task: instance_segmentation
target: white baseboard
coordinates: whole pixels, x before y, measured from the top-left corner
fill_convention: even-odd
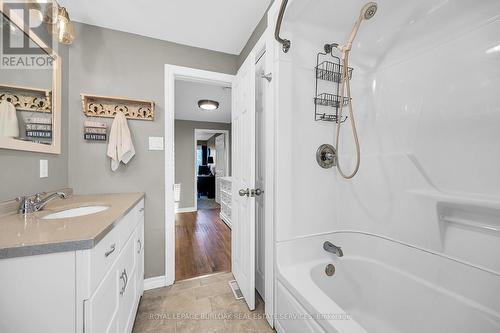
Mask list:
[[[158,277],[149,278],[144,280],[144,290],[149,290],[164,287],[166,286],[166,280],[165,276],[156,276]]]
[[[178,208],[174,211],[177,213],[197,212],[197,208],[195,207],[187,207],[185,208]]]

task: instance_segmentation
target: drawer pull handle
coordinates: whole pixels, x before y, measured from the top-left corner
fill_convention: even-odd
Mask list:
[[[141,239],[138,239],[137,241],[139,245],[138,253],[141,253],[142,249],[142,244]]]
[[[144,212],[144,208],[140,208],[139,211],[139,212],[143,213],[141,212]]]
[[[120,277],[120,279],[122,279],[124,283],[124,284],[120,292],[120,295],[123,295],[126,289],[128,282],[128,276],[126,270],[125,268]]]
[[[107,257],[113,253],[116,249],[116,244],[112,244],[110,250],[106,252],[105,253],[105,257]]]

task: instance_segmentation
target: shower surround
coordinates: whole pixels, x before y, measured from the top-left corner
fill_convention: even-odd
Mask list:
[[[278,312],[290,305],[279,293],[284,287],[309,314],[320,309],[308,306],[317,301],[293,287],[281,255],[289,244],[316,247],[321,254],[322,243],[313,239],[321,237],[343,248],[345,257],[337,258],[329,254],[304,260],[311,265],[302,275],[323,298],[330,292],[314,283],[313,261],[340,263],[330,283],[344,281],[346,270],[355,269],[354,256],[360,249],[347,250],[344,246],[348,241],[333,235],[340,231],[359,232],[367,237],[376,238],[381,246],[393,246],[394,252],[375,259],[392,269],[437,288],[473,303],[483,312],[481,316],[462,320],[466,323],[474,323],[481,318],[500,330],[500,301],[488,297],[500,293],[500,261],[497,255],[500,251],[500,139],[498,128],[500,121],[500,37],[500,3],[496,1],[441,1],[427,0],[409,3],[393,0],[379,0],[377,15],[360,29],[350,55],[350,66],[354,68],[352,81],[352,99],[361,147],[361,165],[358,173],[352,180],[343,180],[335,169],[322,169],[316,164],[315,153],[320,144],[334,144],[336,123],[314,121],[314,103],[316,54],[328,43],[340,43],[346,39],[364,1],[316,0],[290,0],[281,29],[282,37],[292,40],[289,53],[283,53],[280,44],[275,43],[273,78],[276,112],[276,165],[280,172],[276,176],[276,239],[278,284]],[[342,126],[340,151],[344,169],[354,167],[355,155],[353,138],[348,120]],[[457,327],[447,325],[444,305],[441,320],[435,320],[440,332],[467,332],[467,326]],[[436,263],[436,256],[442,265],[454,265],[455,281],[448,276],[442,286],[438,282],[444,273]],[[382,317],[374,311],[370,314],[387,323],[385,327],[401,328],[387,316]],[[481,285],[474,291],[464,282],[469,271],[477,278],[469,282]],[[420,295],[407,284],[407,304]],[[270,22],[275,22],[280,3],[275,3],[270,11]],[[370,287],[388,290],[385,284],[394,279],[381,279],[379,284]],[[404,264],[405,257],[411,265],[423,268],[417,274]],[[359,290],[368,290],[367,281],[359,281]],[[332,301],[341,307],[343,302],[330,293]],[[379,268],[365,266],[366,272],[380,272]],[[418,304],[433,306],[431,297]],[[352,319],[363,327],[363,321],[354,314]],[[403,256],[401,262],[391,261],[391,256]],[[325,91],[332,82],[322,82]],[[481,332],[495,332],[487,328]]]

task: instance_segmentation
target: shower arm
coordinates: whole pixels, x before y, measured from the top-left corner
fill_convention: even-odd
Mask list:
[[[278,16],[275,31],[275,38],[281,45],[282,43],[282,49],[285,54],[289,51],[291,45],[291,41],[280,37],[280,32],[282,23],[288,0],[283,0],[281,4],[280,10]]]

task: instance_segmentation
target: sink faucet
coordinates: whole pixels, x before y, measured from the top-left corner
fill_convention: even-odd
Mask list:
[[[323,249],[328,252],[332,253],[338,256],[338,257],[342,257],[343,256],[343,252],[341,248],[335,245],[328,241],[325,241],[323,245]]]
[[[18,213],[23,215],[39,211],[43,209],[47,203],[51,201],[56,198],[66,199],[67,195],[63,192],[55,192],[43,198],[41,197],[46,193],[38,193],[32,196],[22,196],[16,199],[20,202],[20,204],[18,209]]]

